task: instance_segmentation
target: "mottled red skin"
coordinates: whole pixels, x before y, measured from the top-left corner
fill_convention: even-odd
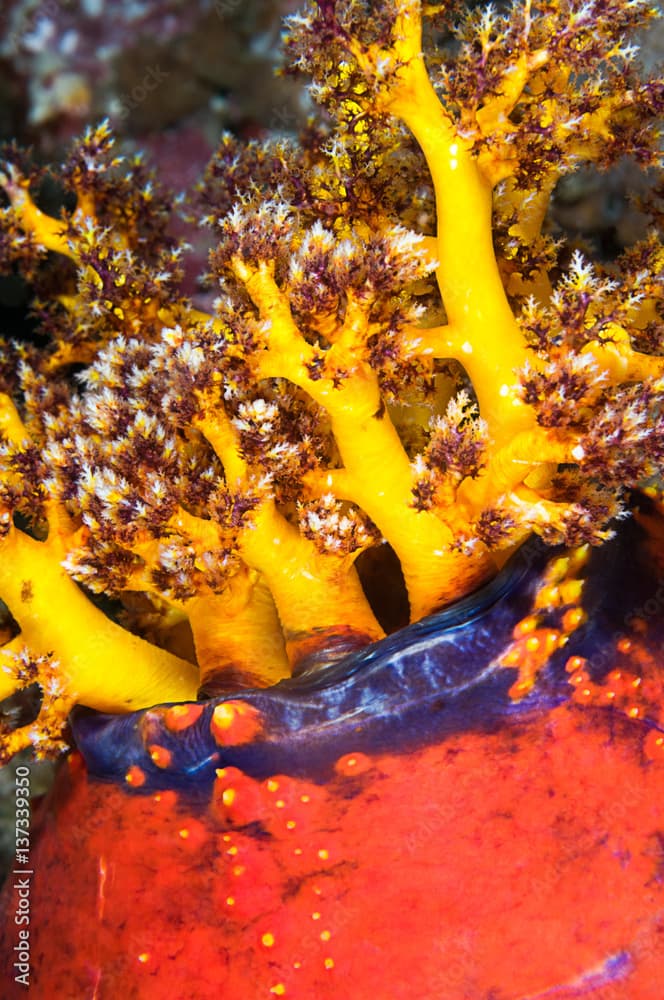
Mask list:
[[[78,755],[65,766],[34,862],[32,909],[33,996],[63,1000],[151,998],[257,1000],[281,995],[299,1000],[507,1000],[590,996],[594,1000],[661,1000],[664,962],[664,763],[647,750],[642,724],[618,713],[570,702],[529,721],[516,721],[492,733],[465,733],[413,753],[376,756],[345,755],[327,785],[281,776],[259,781],[230,768],[218,777],[212,804],[195,810],[173,791],[141,795],[88,779]],[[620,952],[615,982],[596,970]],[[22,991],[3,970],[3,996],[23,996]],[[646,679],[648,699],[662,696],[658,679]]]
[[[115,781],[90,778],[78,753],[65,763],[31,854],[31,995],[46,1000],[269,1000],[276,996],[306,1000],[661,1000],[664,963],[664,634],[661,544],[636,533],[587,574],[588,628],[573,633],[538,669],[532,696],[510,701],[517,668],[531,678],[533,663],[512,656],[548,573],[534,558],[526,577],[519,571],[493,594],[479,620],[466,613],[407,628],[356,670],[352,664],[272,693],[244,691],[207,702],[160,707],[120,718],[86,714],[71,724],[91,767]],[[10,877],[3,899],[7,918],[0,925],[2,997],[23,997],[12,968],[17,897]],[[550,609],[542,617],[540,632],[557,622]],[[479,673],[482,679],[466,690],[463,681]],[[371,712],[361,714],[368,691]]]

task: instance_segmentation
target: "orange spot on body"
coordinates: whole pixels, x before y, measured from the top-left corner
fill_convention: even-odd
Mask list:
[[[235,826],[241,826],[254,822],[263,812],[268,797],[261,785],[252,779],[239,769],[234,767],[218,769],[212,797],[212,809],[216,816],[226,825],[230,822]]]
[[[547,656],[554,652],[557,649],[564,643],[564,639],[556,629],[549,629],[543,633],[543,639],[544,649]]]
[[[258,710],[249,704],[240,700],[223,702],[215,708],[210,725],[211,732],[218,745],[238,745],[250,742],[263,730],[262,715]]]
[[[335,771],[342,775],[351,775],[364,773],[372,767],[372,763],[370,758],[364,754],[360,753],[349,753],[339,758],[335,765]]]
[[[82,757],[80,753],[74,750],[66,760],[66,765],[72,777],[75,777],[85,770],[85,765]]]
[[[187,818],[186,825],[180,827],[177,832],[180,850],[184,849],[188,852],[196,853],[206,841],[207,837],[207,832],[205,824],[192,816]]]
[[[570,673],[574,673],[580,670],[585,666],[587,662],[585,658],[578,656],[571,656],[567,661],[565,667],[566,671]]]
[[[538,622],[536,616],[528,616],[520,621],[514,628],[513,633],[514,638],[518,639],[531,634],[537,628]]]
[[[157,767],[164,768],[168,768],[172,761],[172,755],[170,751],[164,747],[153,743],[148,749],[153,762]]]
[[[177,705],[171,707],[166,710],[164,717],[166,728],[172,732],[180,732],[192,726],[200,717],[203,712],[203,706],[190,703],[189,704]]]
[[[574,607],[565,612],[562,622],[564,633],[571,633],[585,621],[586,614],[581,607]]]
[[[164,790],[153,795],[153,802],[160,804],[161,807],[173,808],[177,802],[177,793],[172,790]]]
[[[125,776],[126,783],[132,787],[140,787],[145,784],[146,778],[142,769],[136,765],[132,765],[127,772]]]
[[[644,750],[646,757],[650,760],[664,762],[664,734],[659,730],[653,730],[648,733],[644,742]]]

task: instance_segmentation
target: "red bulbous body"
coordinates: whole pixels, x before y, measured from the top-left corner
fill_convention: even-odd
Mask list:
[[[346,756],[327,786],[284,775],[258,781],[231,770],[220,778],[211,805],[199,810],[174,791],[131,797],[121,788],[88,780],[78,756],[64,767],[34,861],[32,908],[33,992],[42,998],[217,998],[382,998],[427,1000],[530,996],[592,974],[598,977],[593,999],[659,1000],[664,959],[664,765],[644,761],[641,732],[626,720],[614,726],[603,712],[564,704],[536,721],[505,727],[492,734],[461,735],[409,755]]]
[[[79,731],[92,775],[77,753],[66,762],[43,815],[40,839],[32,854],[30,946],[32,995],[45,998],[223,1000],[369,998],[396,1000],[507,1000],[583,996],[599,1000],[660,1000],[664,949],[664,775],[662,609],[658,605],[660,554],[631,539],[613,569],[602,563],[589,622],[549,659],[531,697],[517,702],[507,694],[515,673],[500,665],[485,635],[499,636],[513,592],[494,596],[476,619],[432,633],[431,647],[460,648],[476,683],[466,691],[455,674],[432,701],[429,684],[413,685],[425,707],[398,715],[390,699],[406,702],[394,644],[384,665],[369,665],[355,692],[355,716],[339,693],[344,669],[337,667],[331,685],[304,679],[281,696],[264,692],[226,698],[214,729],[205,705],[145,712],[127,730],[126,781],[100,780],[111,757],[113,724],[104,737]],[[169,726],[200,755],[202,780],[168,773],[175,751],[154,741]],[[14,892],[11,881],[5,887],[4,980],[10,997],[24,995],[12,971]],[[308,716],[314,693],[321,704],[345,705],[345,716]],[[316,768],[297,767],[283,747],[295,741],[300,757],[310,748]],[[385,729],[363,709],[362,691],[374,690]],[[219,732],[219,719],[232,717],[239,710],[241,730]],[[139,744],[151,750],[154,772],[137,756]],[[488,662],[475,662],[472,642],[481,643]],[[541,570],[531,564],[520,586]],[[625,613],[615,617],[618,591]]]

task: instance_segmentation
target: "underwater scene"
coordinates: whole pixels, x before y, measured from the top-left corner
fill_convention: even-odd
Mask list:
[[[5,880],[0,895],[0,994],[10,998],[296,1000],[662,1000],[664,954],[664,380],[661,121],[664,98],[661,13],[645,0],[447,0],[246,0],[9,0],[0,13],[0,830]]]

